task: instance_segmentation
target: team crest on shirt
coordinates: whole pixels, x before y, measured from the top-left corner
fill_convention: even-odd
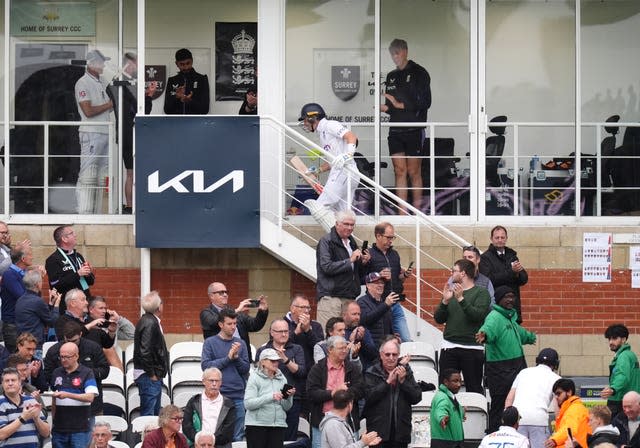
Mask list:
[[[331,77],[332,91],[337,97],[343,101],[348,101],[355,97],[359,91],[360,87],[360,66],[347,66],[341,65],[339,66],[332,66],[331,71]]]
[[[79,96],[82,98],[86,97],[87,94],[86,91],[83,90],[79,92]]]
[[[76,377],[72,379],[72,385],[75,387],[80,387],[81,383],[81,378],[77,377]]]
[[[62,385],[62,377],[56,377],[54,382],[54,386],[58,386]]]

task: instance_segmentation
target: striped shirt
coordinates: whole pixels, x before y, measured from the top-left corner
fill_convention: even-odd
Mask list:
[[[21,425],[16,432],[4,440],[0,441],[0,447],[36,448],[39,446],[38,433],[33,419],[29,419],[26,423]],[[3,395],[0,398],[0,428],[3,428],[19,418],[23,410],[24,406],[28,403],[36,404],[37,402],[32,397],[24,395],[20,395],[20,402],[16,404]],[[44,414],[41,411],[40,419],[45,420]]]
[[[89,420],[91,412],[91,407],[89,402],[85,402],[72,398],[55,398],[55,412],[52,429],[54,432],[67,433],[85,432],[89,431]],[[99,392],[95,378],[92,369],[80,364],[75,371],[68,373],[63,367],[59,367],[54,370],[52,375],[53,383],[52,389],[55,391],[63,391],[76,394],[91,393],[98,397]]]

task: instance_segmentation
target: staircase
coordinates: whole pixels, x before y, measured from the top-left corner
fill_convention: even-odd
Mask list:
[[[291,205],[302,207],[303,195],[311,194],[311,190],[289,161],[296,154],[309,166],[318,166],[325,161],[329,161],[333,158],[314,142],[294,129],[271,117],[261,115],[261,230],[260,241],[264,250],[313,281],[317,279],[315,249],[319,239],[324,233],[309,215],[293,215]],[[426,269],[441,269],[449,271],[452,263],[441,261],[424,249],[427,242],[437,238],[441,246],[443,240],[456,256],[460,253],[460,248],[470,244],[461,237],[449,230],[369,178],[354,171],[350,173],[353,179],[360,179],[360,186],[354,206],[354,210],[358,216],[354,236],[360,245],[364,239],[373,242],[373,228],[379,221],[389,221],[394,225],[397,237],[394,247],[399,251],[404,267],[413,259],[415,278],[413,289],[407,284],[404,289],[407,296],[405,312],[414,339],[428,341],[439,349],[443,332],[425,320],[432,314],[425,307],[425,297],[441,293],[439,287],[426,280]],[[412,215],[397,216],[398,206],[408,210]],[[392,212],[394,216],[383,215],[380,210]],[[365,209],[375,211],[372,215],[365,213]],[[319,182],[324,183],[325,179],[321,177]]]

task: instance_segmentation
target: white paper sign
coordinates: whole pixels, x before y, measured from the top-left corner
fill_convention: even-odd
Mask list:
[[[611,282],[611,268],[612,246],[612,234],[608,233],[583,233],[583,282]]]

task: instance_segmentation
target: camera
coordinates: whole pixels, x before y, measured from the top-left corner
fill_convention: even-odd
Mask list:
[[[399,296],[398,297],[397,302],[402,302],[406,300],[406,295],[402,293],[397,295]]]
[[[260,303],[260,299],[249,299],[250,303],[248,306],[248,307],[252,308],[256,308],[259,307]]]
[[[109,312],[106,312],[104,317],[105,321],[101,324],[100,325],[101,328],[107,328],[111,324],[110,320],[111,316]]]

